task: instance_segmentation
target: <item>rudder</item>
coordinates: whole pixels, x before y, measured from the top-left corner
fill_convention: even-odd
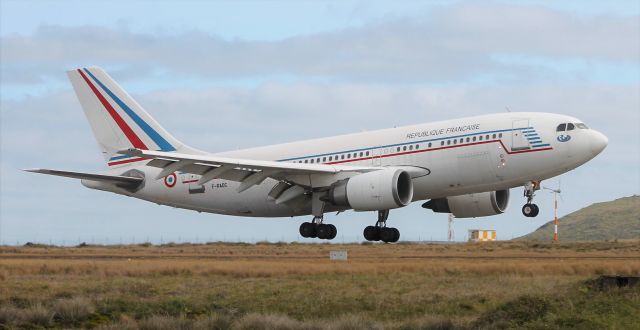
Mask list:
[[[67,72],[70,80],[87,118],[105,159],[109,166],[118,166],[141,160],[118,154],[117,151],[130,148],[134,148],[146,150],[177,151],[184,153],[199,153],[194,149],[187,147],[176,139],[163,128],[125,91],[101,68],[94,67],[72,70]]]

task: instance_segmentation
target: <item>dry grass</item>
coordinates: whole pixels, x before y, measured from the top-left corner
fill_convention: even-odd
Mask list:
[[[564,322],[582,322],[588,325],[612,325],[622,329],[630,322],[640,321],[636,315],[624,311],[640,308],[640,290],[633,289],[614,293],[595,293],[585,286],[584,282],[600,274],[640,275],[640,244],[636,242],[608,243],[553,244],[514,243],[439,245],[359,245],[211,244],[207,245],[94,247],[72,248],[40,247],[0,248],[0,324],[21,327],[31,326],[166,329],[223,329],[227,328],[244,329],[307,329],[413,328],[440,329],[501,326],[497,320],[506,318],[521,325],[555,326]],[[504,311],[542,308],[540,313],[551,315],[541,319],[527,319]],[[350,260],[346,262],[329,262],[329,250],[348,250]],[[607,304],[615,304],[607,318],[591,311]],[[578,319],[571,321],[571,313],[578,315]]]

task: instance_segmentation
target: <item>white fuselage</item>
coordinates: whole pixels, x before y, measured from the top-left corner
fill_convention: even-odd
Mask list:
[[[596,156],[606,146],[606,137],[591,129],[576,128],[569,132],[556,132],[560,123],[581,123],[577,118],[549,113],[501,113],[324,138],[220,153],[214,155],[234,158],[288,162],[339,164],[347,166],[408,166],[425,169],[421,176],[413,178],[413,201],[513,188],[530,181],[544,180],[572,170]],[[134,169],[144,172],[147,179],[141,189],[133,193],[122,190],[109,190],[161,204],[199,211],[240,216],[273,217],[293,216],[311,214],[309,203],[297,208],[275,202],[268,198],[268,193],[278,182],[270,178],[241,193],[236,192],[239,182],[215,179],[202,186],[197,185],[198,175],[175,172],[175,182],[153,179],[161,170],[141,164]],[[120,174],[123,170],[115,166],[110,174]],[[570,140],[562,143],[560,136],[570,135]],[[99,186],[88,184],[91,188],[104,189]]]

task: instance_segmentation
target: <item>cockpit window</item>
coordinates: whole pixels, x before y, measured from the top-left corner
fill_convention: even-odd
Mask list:
[[[558,132],[565,131],[566,129],[566,123],[561,123],[563,124],[558,125],[557,130]]]
[[[568,123],[567,126],[567,131],[574,130],[575,128],[574,124],[570,123]]]
[[[588,129],[588,127],[583,123],[576,123],[576,126],[581,129]]]

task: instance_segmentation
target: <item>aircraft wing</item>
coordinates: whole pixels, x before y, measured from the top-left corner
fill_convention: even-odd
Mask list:
[[[146,165],[163,169],[155,178],[159,179],[177,171],[201,175],[197,184],[201,185],[213,179],[222,179],[241,182],[238,193],[264,181],[268,177],[278,180],[287,180],[294,176],[309,175],[335,174],[343,172],[353,172],[362,173],[381,169],[373,167],[358,167],[322,164],[310,164],[231,158],[208,155],[198,155],[136,149],[119,150],[120,154],[151,159]]]
[[[118,184],[123,185],[137,185],[141,183],[144,179],[139,177],[134,177],[113,175],[97,174],[78,172],[65,171],[48,169],[25,169],[24,171],[65,177],[88,180],[105,182]]]

